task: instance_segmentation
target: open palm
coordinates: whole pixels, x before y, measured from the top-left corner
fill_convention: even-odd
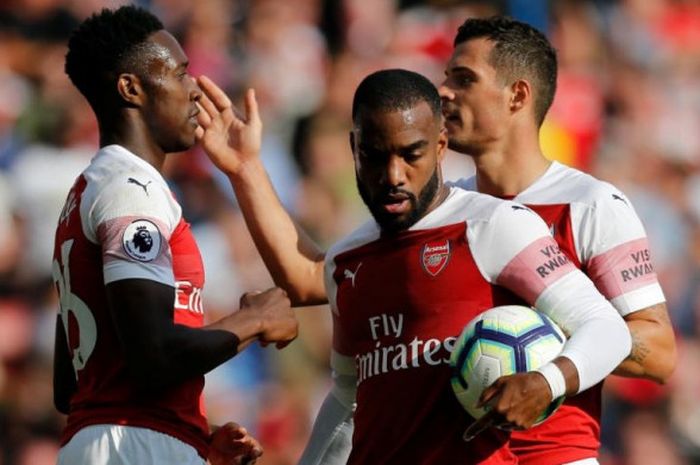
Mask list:
[[[228,97],[215,83],[205,76],[200,76],[197,81],[203,93],[197,104],[201,110],[197,116],[199,125],[196,131],[196,137],[209,157],[216,166],[225,173],[230,175],[239,172],[247,161],[258,157],[261,145],[262,126],[254,91],[250,88],[245,95],[245,115],[241,115]]]

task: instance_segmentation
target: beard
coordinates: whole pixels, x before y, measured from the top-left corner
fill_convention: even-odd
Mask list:
[[[438,167],[436,167],[431,177],[423,189],[417,197],[411,193],[398,188],[391,188],[383,192],[378,193],[376,197],[380,199],[390,194],[401,194],[406,195],[411,206],[408,212],[402,215],[392,215],[382,208],[382,203],[378,200],[373,199],[370,193],[356,176],[357,187],[363,201],[378,224],[384,233],[394,234],[409,228],[421,219],[426,213],[437,193],[440,185],[440,177],[438,173]]]

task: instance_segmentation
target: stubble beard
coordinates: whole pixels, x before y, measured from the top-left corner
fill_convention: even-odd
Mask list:
[[[412,193],[399,189],[390,190],[389,193],[401,193],[406,194],[411,205],[411,209],[404,217],[400,218],[389,214],[382,210],[381,205],[374,203],[369,193],[360,180],[356,176],[357,187],[363,201],[380,227],[383,233],[390,234],[396,234],[409,228],[425,216],[436,196],[440,186],[440,177],[438,171],[439,167],[436,167],[431,177],[417,198]]]

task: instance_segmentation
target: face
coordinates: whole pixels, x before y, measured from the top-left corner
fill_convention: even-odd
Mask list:
[[[446,78],[439,89],[443,105],[443,113],[449,138],[449,147],[457,152],[474,155],[482,152],[491,143],[502,138],[508,129],[510,87],[498,76],[497,72],[489,62],[489,56],[494,44],[487,39],[479,38],[463,42],[455,48],[445,71]]]
[[[435,207],[438,191],[441,185],[439,163],[443,158],[447,144],[447,136],[440,122],[427,103],[423,101],[409,109],[383,112],[362,112],[358,117],[351,136],[358,188],[363,200],[384,232],[397,232],[408,228]]]
[[[153,56],[148,66],[147,74],[142,81],[146,96],[145,103],[142,109],[145,121],[156,142],[166,153],[186,150],[195,144],[196,115],[199,111],[195,103],[201,96],[200,89],[187,71],[188,59],[176,39],[166,31],[157,31],[149,39],[153,46],[150,52]]]

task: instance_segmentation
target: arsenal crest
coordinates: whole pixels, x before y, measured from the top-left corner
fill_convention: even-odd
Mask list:
[[[450,258],[451,252],[450,243],[448,239],[445,240],[427,243],[423,246],[421,257],[421,262],[425,271],[433,277],[438,275],[446,266]]]

